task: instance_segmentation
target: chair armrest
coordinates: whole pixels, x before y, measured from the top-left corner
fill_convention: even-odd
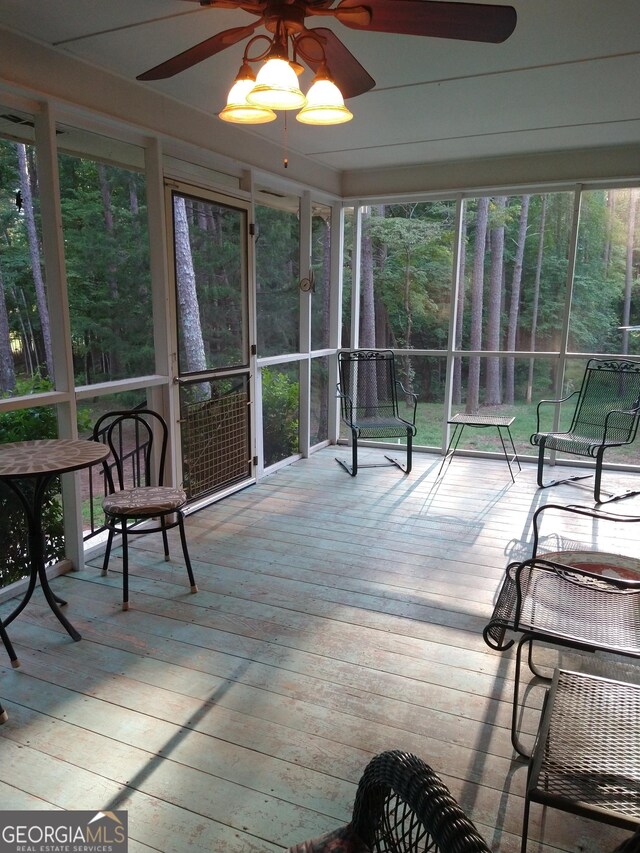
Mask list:
[[[617,410],[615,409],[608,412],[605,418],[603,438],[601,444],[604,445],[607,443],[607,434],[609,427],[609,419],[615,415],[623,415],[627,416],[632,420],[638,417],[640,410],[640,406],[627,410]]]
[[[514,629],[516,598],[516,591],[515,572],[521,563],[516,562],[508,565],[505,571],[491,618],[483,630],[483,637],[487,645],[495,651],[506,651],[515,643],[511,637],[506,641],[506,631]]]
[[[628,522],[632,523],[636,522],[640,522],[640,516],[616,514],[600,508],[577,505],[566,505],[546,504],[534,512],[533,521],[533,529],[534,535],[532,549],[532,558],[538,557],[538,546],[540,538],[540,527],[542,523],[543,514],[550,511],[555,512],[566,513],[570,515],[578,515],[589,518],[615,522],[617,523]]]
[[[413,402],[412,417],[411,423],[415,426],[415,422],[417,405],[417,395],[412,392],[408,392],[400,381],[396,379],[396,384],[402,393],[405,399],[409,399]],[[408,401],[407,404],[410,408],[410,404]]]
[[[567,401],[576,395],[581,391],[577,390],[563,398],[558,399],[554,400],[542,400],[537,404],[536,411],[536,417],[537,421],[536,428],[536,434],[541,432],[540,427],[540,421],[541,407],[545,404],[552,404],[556,405]]]
[[[337,397],[342,401],[343,419],[351,425],[353,422],[353,402],[351,397],[341,391],[341,384],[337,383]]]

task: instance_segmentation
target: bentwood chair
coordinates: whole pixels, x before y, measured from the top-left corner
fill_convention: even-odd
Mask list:
[[[130,535],[162,533],[165,560],[170,560],[167,531],[177,526],[179,530],[183,553],[192,594],[197,592],[186,540],[183,509],[188,499],[183,489],[163,485],[168,437],[167,425],[162,417],[150,409],[115,411],[103,415],[94,425],[93,440],[106,442],[112,452],[103,463],[107,494],[102,504],[108,531],[108,538],[102,573],[107,574],[114,535],[122,535],[123,563],[123,610],[129,610],[128,559],[128,541]],[[148,524],[155,519],[158,524]]]

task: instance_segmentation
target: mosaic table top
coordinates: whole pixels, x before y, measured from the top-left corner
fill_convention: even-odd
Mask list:
[[[87,467],[105,459],[109,453],[109,448],[99,442],[71,439],[44,439],[0,444],[0,479],[36,476],[44,474],[62,473]]]

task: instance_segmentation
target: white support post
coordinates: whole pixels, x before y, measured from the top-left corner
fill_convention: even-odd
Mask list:
[[[300,289],[299,294],[300,334],[300,352],[306,356],[300,363],[299,368],[300,406],[299,419],[299,433],[300,451],[303,458],[308,458],[310,445],[310,412],[311,390],[311,307],[314,296],[310,291],[304,292]],[[302,194],[300,202],[300,249],[299,272],[300,278],[311,277],[312,261],[311,253],[312,211],[311,194],[308,190]]]
[[[167,226],[165,208],[162,150],[160,141],[156,138],[148,138],[145,147],[145,169],[148,209],[148,223],[155,365],[156,374],[169,376],[169,386],[149,389],[148,396],[148,406],[163,415],[169,427],[169,440],[166,473],[167,482],[174,485],[182,481],[181,454],[179,450],[179,405],[178,388],[172,384],[177,372],[175,323],[172,319],[168,269]]]
[[[464,283],[460,281],[460,276],[462,257],[465,248],[462,244],[462,229],[464,218],[464,200],[462,195],[458,195],[457,199],[454,229],[455,239],[452,263],[452,282],[450,300],[450,313],[448,337],[445,387],[442,432],[442,452],[445,453],[449,440],[449,428],[448,421],[451,411],[455,358],[454,354],[455,344],[455,336],[458,314],[458,297],[459,289]]]
[[[68,398],[57,405],[58,430],[60,438],[77,438],[77,414],[74,387],[74,378],[68,296],[64,252],[64,239],[61,210],[56,137],[55,118],[49,103],[43,103],[41,109],[34,117],[37,156],[42,218],[42,238],[47,287],[47,298],[54,368],[54,379],[56,391],[64,392]],[[79,479],[74,473],[61,476],[64,518],[65,555],[77,570],[84,567],[82,508]]]
[[[331,283],[330,300],[330,329],[329,344],[332,349],[337,350],[341,345],[342,324],[343,276],[344,222],[344,210],[341,204],[336,203],[332,205],[331,224],[331,236],[330,279]],[[329,360],[328,438],[331,444],[336,444],[339,436],[339,422],[340,414],[336,389],[338,381],[337,355],[332,355]]]

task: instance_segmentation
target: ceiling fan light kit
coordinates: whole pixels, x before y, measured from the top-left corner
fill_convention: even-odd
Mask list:
[[[278,117],[272,109],[247,102],[247,96],[255,86],[256,77],[248,64],[245,60],[228,95],[226,107],[219,113],[219,118],[228,122],[244,124],[261,124],[273,121]]]
[[[229,93],[226,106],[218,115],[225,121],[246,124],[266,123],[276,118],[275,110],[301,110],[296,117],[302,124],[331,125],[347,122],[354,117],[343,101],[369,91],[375,86],[375,81],[331,29],[320,27],[306,28],[306,17],[331,17],[351,29],[492,43],[504,42],[515,29],[517,17],[514,7],[472,2],[451,2],[447,0],[341,0],[333,7],[334,0],[188,0],[207,8],[240,9],[257,17],[254,23],[220,32],[138,76],[137,80],[156,80],[173,76],[251,36],[244,53],[243,65]],[[317,74],[306,98],[299,87],[297,77],[303,69],[297,58],[302,59]],[[259,39],[267,40],[269,47],[257,56],[249,58],[248,49]],[[248,63],[266,60],[256,78]],[[261,23],[274,36],[252,35]],[[289,60],[289,44],[293,50],[293,59]],[[334,75],[329,75],[328,64],[333,68]]]
[[[305,124],[320,125],[331,125],[344,123],[353,119],[353,114],[345,105],[341,92],[330,78],[317,76],[307,95],[306,104],[296,116],[297,121]]]
[[[249,103],[275,110],[288,110],[299,109],[305,105],[306,99],[299,87],[296,73],[287,60],[279,57],[272,57],[267,60],[258,73],[255,85],[247,95],[247,99]]]

